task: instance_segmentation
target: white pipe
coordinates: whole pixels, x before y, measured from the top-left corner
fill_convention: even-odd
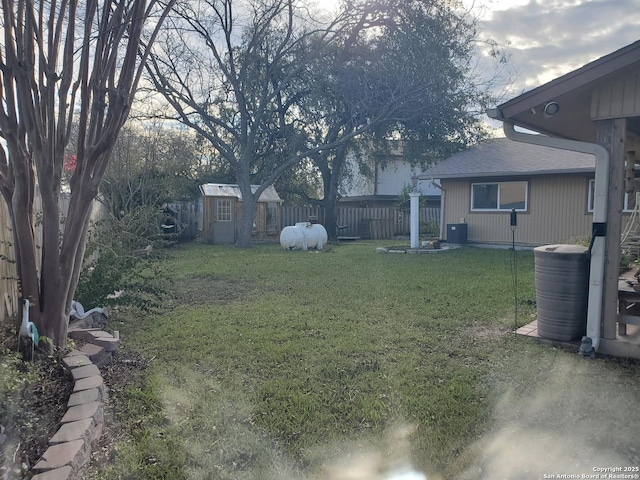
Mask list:
[[[605,238],[602,231],[606,232],[607,212],[607,198],[609,178],[609,165],[610,159],[608,151],[602,145],[534,134],[527,134],[515,131],[514,124],[500,118],[492,117],[503,121],[503,127],[506,137],[514,141],[591,154],[595,156],[596,161],[594,211],[593,216],[594,232],[592,241],[586,336],[590,338],[594,349],[597,350],[599,345],[602,315],[604,275],[605,271]]]
[[[440,230],[439,237],[440,241],[445,239],[444,232],[444,224],[445,202],[445,190],[442,185],[438,183],[433,179],[431,179],[431,184],[441,191],[440,208],[439,230]]]

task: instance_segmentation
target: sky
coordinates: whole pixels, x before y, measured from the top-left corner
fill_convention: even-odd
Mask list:
[[[509,56],[508,68],[514,79],[506,100],[547,82],[640,39],[640,0],[463,0],[464,4],[480,17],[484,35],[508,46]]]

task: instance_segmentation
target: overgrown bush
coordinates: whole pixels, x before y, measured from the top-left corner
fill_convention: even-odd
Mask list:
[[[639,260],[637,252],[628,249],[621,251],[620,259],[619,272],[622,273],[637,265]],[[580,236],[578,237],[570,237],[568,241],[569,244],[582,245],[580,246],[590,247],[591,241],[591,236]]]
[[[164,292],[162,264],[164,243],[160,226],[164,217],[162,211],[151,207],[139,207],[118,218],[112,217],[94,226],[85,257],[85,263],[76,292],[76,298],[86,309],[106,305],[133,305],[144,310],[149,310],[155,306]]]
[[[402,189],[395,201],[395,207],[399,210],[404,213],[410,213],[410,201],[411,199],[410,194],[413,190],[413,188],[405,184]],[[419,204],[419,208],[423,208],[426,204],[427,198],[420,191]]]
[[[421,222],[420,229],[420,235],[426,237],[439,238],[440,234],[440,222],[436,219],[432,219],[425,221]]]

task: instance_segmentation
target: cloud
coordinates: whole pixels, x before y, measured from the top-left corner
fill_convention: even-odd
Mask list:
[[[509,44],[510,58],[510,68],[517,73],[511,92],[516,95],[553,79],[623,47],[639,39],[637,26],[640,22],[640,0],[601,0],[583,1],[551,0],[530,0],[528,4],[516,6],[502,10],[489,10],[482,21],[485,35],[503,44]]]

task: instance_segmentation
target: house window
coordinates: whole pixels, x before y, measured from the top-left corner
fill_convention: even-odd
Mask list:
[[[232,222],[231,209],[231,199],[218,199],[216,203],[217,207],[216,209],[217,219],[218,222]]]
[[[623,203],[623,212],[629,212],[633,211],[636,205],[636,196],[625,193]],[[588,209],[589,213],[594,211],[595,192],[595,180],[591,179],[589,182]],[[635,185],[635,190],[640,193],[640,178],[634,179]]]
[[[471,193],[471,211],[510,211],[515,208],[518,211],[527,211],[527,200],[528,182],[524,181],[517,181],[514,182],[473,183]]]

